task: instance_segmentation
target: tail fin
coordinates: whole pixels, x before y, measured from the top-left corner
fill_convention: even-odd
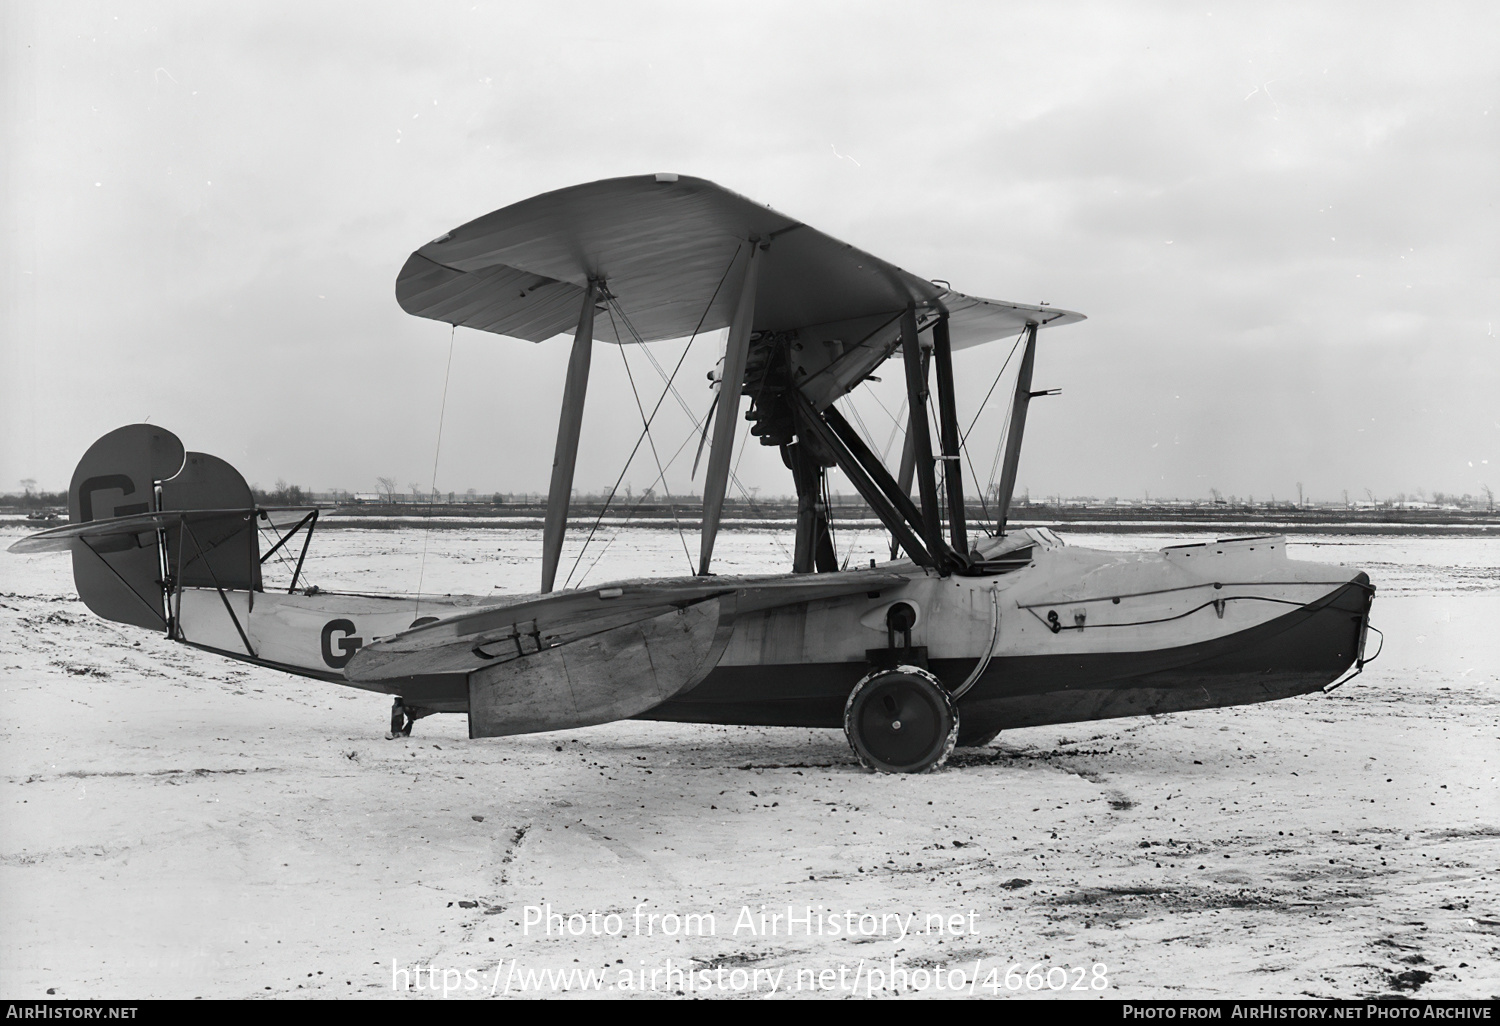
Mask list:
[[[203,509],[226,510],[226,514],[196,521],[185,530],[180,526],[101,538],[78,538],[71,542],[75,585],[88,608],[103,618],[163,631],[170,624],[164,580],[180,580],[183,584],[259,590],[261,582],[253,496],[241,476],[227,463],[207,454],[185,452],[179,438],[163,428],[139,423],[114,430],[96,441],[81,458],[69,488],[69,520],[74,524],[158,511]]]
[[[262,589],[253,493],[237,470],[230,464],[210,454],[188,452],[181,472],[161,485],[162,510],[231,510],[244,512],[193,520],[186,529],[176,526],[166,529],[167,561],[174,580],[188,587],[213,587],[257,591]]]

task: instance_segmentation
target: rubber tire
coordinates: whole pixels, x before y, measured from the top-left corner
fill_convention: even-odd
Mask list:
[[[911,665],[871,672],[854,687],[845,704],[844,723],[846,736],[860,764],[873,771],[888,773],[929,773],[943,766],[955,747],[959,731],[959,716],[947,692],[936,677],[927,671]],[[920,729],[920,733],[895,734],[903,727]]]

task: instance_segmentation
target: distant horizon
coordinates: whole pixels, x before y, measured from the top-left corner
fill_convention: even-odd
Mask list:
[[[1014,497],[1013,504],[1040,506],[1085,504],[1127,506],[1186,504],[1205,506],[1301,508],[1364,508],[1422,504],[1432,506],[1471,504],[1493,509],[1494,495],[1486,492],[1458,494],[1420,489],[1388,495],[1342,496],[1331,498],[1305,495],[1300,499],[1272,494],[1259,499],[1252,495],[1162,496],[1031,495],[1023,490]],[[488,489],[441,490],[435,499],[431,491],[396,491],[389,498],[385,493],[337,488],[305,488],[298,487],[307,501],[341,503],[362,502],[376,505],[495,505],[497,496],[504,505],[545,505],[547,493],[525,490]],[[657,494],[648,499],[621,491],[614,496],[611,507],[633,504],[680,505],[701,503],[701,493]],[[728,495],[724,501],[731,506],[763,504],[791,505],[798,501],[795,494],[759,493],[750,496]],[[609,497],[608,491],[587,492],[575,488],[571,503],[599,505]],[[860,493],[832,490],[833,505],[867,505]],[[66,492],[59,490],[35,490],[30,496],[52,499],[55,505],[66,502]],[[26,492],[0,492],[0,505],[25,504]],[[250,486],[260,502],[282,488],[266,489],[252,482]],[[966,507],[980,508],[983,504],[976,495],[965,495]],[[984,502],[993,502],[994,494],[986,494]]]

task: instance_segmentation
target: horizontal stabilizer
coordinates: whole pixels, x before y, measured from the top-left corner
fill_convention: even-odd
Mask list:
[[[273,512],[256,508],[234,509],[174,510],[137,514],[60,526],[30,535],[13,543],[7,550],[12,553],[27,554],[71,551],[74,539],[87,539],[107,542],[94,547],[104,549],[125,542],[123,547],[148,546],[156,543],[156,531],[176,527],[185,522],[191,524],[239,519],[248,522],[258,514]],[[286,507],[285,512],[307,513],[311,509]]]
[[[74,586],[89,610],[106,619],[171,632],[168,591],[187,585],[254,591],[261,590],[258,526],[273,521],[270,510],[255,507],[252,491],[232,465],[209,454],[186,451],[178,437],[160,426],[142,423],[117,428],[92,443],[75,468],[68,490],[69,523],[19,540],[8,551],[24,554],[66,551],[72,554]]]

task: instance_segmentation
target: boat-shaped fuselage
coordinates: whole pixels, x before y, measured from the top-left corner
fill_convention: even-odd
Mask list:
[[[930,670],[951,689],[968,684],[959,705],[968,731],[1249,703],[1314,691],[1338,679],[1361,655],[1372,590],[1367,575],[1344,567],[1288,559],[1282,537],[1213,541],[1144,552],[1104,551],[1062,544],[1051,532],[1032,530],[989,542],[990,553],[1015,565],[988,576],[940,575],[903,560],[855,572],[724,580],[722,594],[744,593],[747,580],[772,590],[796,584],[808,595],[758,610],[721,602],[706,633],[720,637],[712,666],[697,680],[637,715],[654,719],[736,724],[838,727],[851,689],[874,665],[915,665]],[[408,706],[443,712],[469,712],[471,667],[354,680],[344,672],[359,649],[420,625],[472,621],[487,610],[499,625],[510,608],[589,601],[607,609],[614,585],[498,602],[470,597],[407,597],[182,589],[174,623],[177,640],[303,675],[401,696]],[[493,667],[531,658],[578,637],[554,632],[547,617],[532,614],[533,630],[488,627],[474,632],[475,647]],[[685,604],[671,589],[712,587],[696,579],[631,583],[637,592]],[[819,598],[817,584],[832,578],[841,593]],[[891,629],[892,609],[909,609],[900,632]],[[607,635],[612,624],[590,615],[591,629]]]

